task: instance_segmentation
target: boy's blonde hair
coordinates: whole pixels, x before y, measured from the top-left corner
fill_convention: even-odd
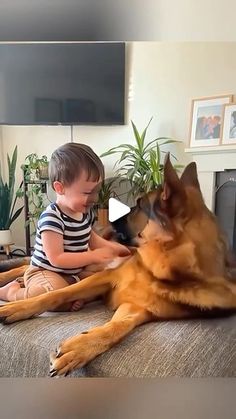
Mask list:
[[[83,171],[87,175],[87,179],[95,182],[100,180],[103,181],[104,179],[104,167],[102,162],[98,156],[94,152],[90,147],[84,144],[76,143],[66,143],[55,150],[52,154],[51,159],[49,165],[49,176],[52,186],[55,181],[59,181],[67,186],[71,185],[75,180],[79,178]]]

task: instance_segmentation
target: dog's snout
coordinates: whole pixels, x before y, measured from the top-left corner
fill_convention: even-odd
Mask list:
[[[118,232],[117,234],[117,238],[120,242],[120,239],[122,241],[126,241],[127,239],[126,233],[125,235],[123,232]]]

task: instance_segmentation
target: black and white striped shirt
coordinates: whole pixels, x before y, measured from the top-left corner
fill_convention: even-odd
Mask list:
[[[39,219],[37,228],[34,252],[31,258],[31,265],[39,267],[60,273],[69,274],[77,274],[82,270],[81,266],[80,268],[67,269],[54,266],[50,263],[43,249],[41,237],[41,233],[44,231],[53,231],[63,235],[63,240],[64,252],[72,252],[74,253],[87,251],[91,232],[91,228],[94,221],[94,215],[92,209],[86,214],[81,214],[81,221],[72,218],[61,211],[57,204],[51,203],[41,215]]]

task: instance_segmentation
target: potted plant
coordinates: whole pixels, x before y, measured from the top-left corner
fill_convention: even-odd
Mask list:
[[[39,218],[41,214],[46,208],[48,204],[48,202],[45,203],[45,195],[44,188],[42,191],[42,188],[43,184],[30,184],[28,188],[27,189],[26,193],[28,200],[28,206],[29,210],[27,216],[27,220],[25,224],[26,227],[31,225],[31,231],[30,235],[35,237],[37,227],[37,223]]]
[[[44,155],[39,159],[38,164],[38,170],[39,178],[42,179],[48,179],[49,177],[48,169],[49,165],[49,163],[47,157],[47,156]]]
[[[43,157],[39,157],[37,153],[31,153],[25,158],[25,162],[23,166],[22,164],[22,168],[24,171],[24,175],[26,180],[41,180],[48,179],[48,167],[49,163],[46,155],[41,156]]]
[[[39,157],[37,153],[32,153],[26,156],[24,164],[20,167],[23,169],[24,177],[24,185],[25,193],[28,199],[27,206],[28,207],[27,218],[25,225],[27,227],[31,226],[31,231],[30,235],[35,237],[36,231],[38,218],[45,209],[47,205],[45,201],[46,183],[47,178],[48,180],[48,167],[49,163],[46,155]]]
[[[8,245],[12,243],[12,236],[10,228],[13,222],[18,218],[22,211],[23,206],[16,210],[15,208],[18,198],[22,197],[23,193],[20,187],[15,194],[15,176],[17,160],[17,146],[16,146],[13,153],[11,159],[7,153],[8,171],[8,182],[4,181],[2,176],[1,167],[0,168],[0,245]]]
[[[115,197],[116,195],[114,188],[114,182],[117,180],[114,178],[108,178],[103,181],[100,188],[99,193],[97,207],[97,215],[98,225],[102,227],[106,227],[109,223],[108,218],[108,210],[109,200],[111,197]]]
[[[122,144],[111,149],[101,155],[103,157],[117,153],[121,155],[115,164],[115,166],[122,164],[115,173],[125,179],[130,181],[131,187],[129,194],[135,199],[140,195],[149,191],[157,187],[158,184],[162,183],[163,177],[163,165],[161,162],[161,153],[167,153],[161,149],[164,145],[172,143],[179,142],[168,137],[159,137],[147,143],[145,141],[147,131],[152,119],[152,117],[142,133],[139,133],[136,126],[132,120],[131,122],[135,140],[135,145],[129,144]],[[178,170],[182,165],[173,165]],[[171,154],[173,158],[177,160],[175,156]]]

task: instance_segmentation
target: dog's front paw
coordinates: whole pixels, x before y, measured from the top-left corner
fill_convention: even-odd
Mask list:
[[[35,314],[38,313],[36,312],[34,304],[31,303],[33,302],[22,300],[24,301],[20,301],[8,303],[4,305],[0,306],[0,321],[4,323],[5,324],[9,324],[20,320],[27,319],[31,317]]]
[[[79,369],[89,362],[93,357],[91,351],[91,346],[90,349],[87,340],[87,332],[81,335],[68,339],[60,344],[56,352],[51,352],[50,357],[50,376],[53,377],[57,375],[63,375],[65,376],[75,369]]]

